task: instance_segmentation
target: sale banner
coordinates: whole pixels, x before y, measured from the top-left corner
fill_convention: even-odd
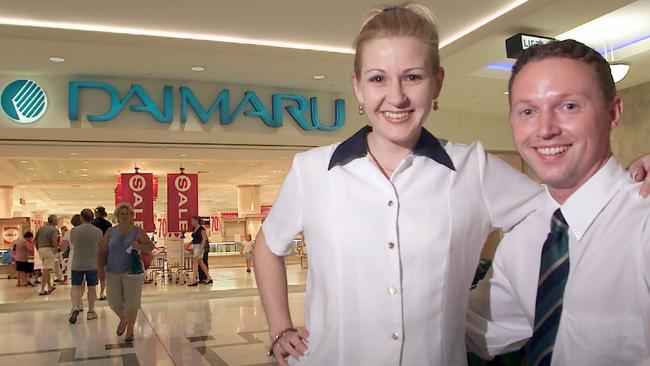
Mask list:
[[[120,181],[117,187],[121,189],[121,196],[122,202],[130,203],[133,207],[135,211],[135,224],[143,228],[145,232],[154,232],[153,189],[153,173],[124,173],[120,175]]]
[[[198,216],[198,174],[193,174],[177,173],[177,174],[167,174],[167,220],[168,232],[187,232],[192,231],[190,220],[194,216]]]

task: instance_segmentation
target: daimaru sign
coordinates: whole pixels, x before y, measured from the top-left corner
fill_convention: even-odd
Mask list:
[[[301,129],[309,131],[317,130],[332,131],[341,128],[345,122],[345,102],[342,98],[334,100],[334,121],[321,121],[319,114],[319,104],[317,96],[309,98],[293,94],[272,94],[270,105],[264,104],[254,91],[247,91],[240,97],[232,95],[229,89],[223,89],[218,92],[210,105],[203,105],[189,87],[181,86],[175,90],[173,86],[167,85],[155,92],[163,94],[161,105],[156,104],[142,85],[133,84],[123,97],[114,86],[104,82],[70,81],[68,93],[68,117],[72,122],[80,119],[80,104],[83,99],[84,89],[92,89],[104,92],[109,102],[107,110],[100,114],[91,114],[84,117],[91,122],[106,122],[115,118],[128,107],[129,112],[147,113],[158,123],[172,123],[174,118],[175,97],[180,99],[180,122],[186,123],[190,112],[194,113],[203,125],[214,119],[222,125],[232,125],[240,115],[258,118],[268,127],[281,127],[284,122],[285,111]],[[237,106],[231,111],[231,103]]]

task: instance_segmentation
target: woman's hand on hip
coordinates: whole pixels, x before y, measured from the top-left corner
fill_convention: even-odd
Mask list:
[[[279,365],[288,366],[286,359],[286,357],[290,356],[298,360],[307,355],[308,354],[307,343],[308,345],[309,332],[305,329],[301,329],[297,331],[288,332],[278,340],[273,350],[272,350],[275,358]]]

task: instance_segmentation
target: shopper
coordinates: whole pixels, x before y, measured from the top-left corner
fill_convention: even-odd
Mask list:
[[[97,318],[94,308],[96,296],[96,292],[95,288],[98,283],[97,257],[98,247],[102,237],[102,233],[100,229],[92,225],[93,216],[93,211],[89,209],[83,209],[80,214],[83,223],[71,230],[70,239],[71,245],[74,249],[73,260],[71,264],[72,270],[72,274],[71,278],[72,284],[71,298],[72,302],[72,309],[70,313],[69,322],[75,324],[78,316],[82,309],[82,297],[84,286],[84,281],[88,288],[88,307],[87,320],[92,320]]]
[[[246,272],[249,273],[251,272],[252,259],[252,255],[254,243],[253,244],[252,238],[250,234],[246,234],[245,237],[244,241],[242,243],[242,255],[244,256],[246,265]]]
[[[192,238],[192,260],[194,281],[187,286],[196,286],[199,284],[198,273],[199,266],[203,270],[207,278],[208,279],[202,283],[207,284],[212,284],[213,280],[203,260],[204,252],[206,247],[209,247],[209,243],[206,231],[201,223],[201,219],[198,215],[191,218],[191,223],[193,227]]]
[[[256,238],[254,253],[256,278],[266,313],[272,342],[270,351],[281,365],[287,365],[286,356],[293,365],[466,365],[464,322],[470,287],[483,245],[489,233],[497,228],[509,229],[544,202],[540,187],[502,161],[486,153],[479,141],[468,146],[439,140],[422,127],[431,110],[435,111],[444,76],[439,60],[437,27],[430,10],[416,3],[375,9],[370,12],[355,42],[356,52],[352,80],[360,111],[371,123],[343,142],[297,154],[270,213]],[[297,330],[293,325],[288,306],[286,272],[283,256],[290,254],[292,238],[302,232],[309,245],[309,282],[306,292],[306,329]]]
[[[16,240],[12,243],[12,247],[15,248],[15,255],[14,259],[15,261],[18,280],[17,282],[17,286],[30,286],[29,279],[33,271],[33,261],[34,249],[33,236],[32,232],[28,231],[23,236],[23,237]],[[33,258],[31,262],[29,261],[30,257]]]
[[[58,245],[58,241],[59,233],[55,226],[58,224],[58,219],[56,215],[49,215],[48,217],[47,224],[39,228],[35,236],[35,245],[42,263],[42,273],[41,288],[39,295],[47,295],[56,289],[51,282],[51,273],[55,266],[55,262]]]
[[[98,254],[98,263],[99,277],[106,282],[108,302],[111,308],[120,319],[116,332],[119,337],[126,332],[125,341],[130,342],[134,341],[134,328],[138,311],[141,306],[141,299],[144,275],[133,276],[128,274],[130,259],[130,248],[150,254],[155,247],[142,228],[134,225],[135,210],[129,203],[122,203],[116,207],[114,215],[117,220],[117,225],[107,230],[100,243]]]
[[[92,223],[93,225],[97,227],[101,230],[103,235],[107,232],[107,231],[112,225],[106,218],[107,214],[106,209],[102,206],[97,206],[95,209],[95,218]],[[100,277],[100,289],[99,300],[106,300],[105,289],[106,285]]]
[[[66,276],[67,278],[71,278],[72,265],[74,253],[74,249],[70,244],[68,247],[67,254],[64,254],[64,259],[67,255],[67,268]],[[71,219],[71,223],[73,226],[73,228],[78,226],[82,224],[81,214],[74,214]],[[83,295],[83,285],[82,287],[82,297]],[[68,241],[69,239],[69,234],[68,236]]]
[[[53,282],[63,284],[67,282],[68,261],[66,256],[70,245],[70,232],[67,226],[63,225],[60,230],[59,244],[59,248],[57,251],[57,262],[55,266],[57,273],[57,279]]]

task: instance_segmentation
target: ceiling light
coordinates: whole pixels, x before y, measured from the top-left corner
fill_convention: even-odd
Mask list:
[[[505,95],[509,95],[509,92],[508,91],[504,91],[503,94]]]
[[[55,63],[61,63],[65,61],[66,60],[62,57],[52,56],[54,57],[49,57],[49,60]]]
[[[614,82],[617,83],[625,78],[628,73],[630,69],[630,64],[621,62],[611,62],[610,65],[611,72]]]
[[[27,163],[27,161],[25,160],[21,160],[20,163]]]
[[[83,177],[87,177],[90,175],[86,174],[82,174],[79,176]]]
[[[457,40],[475,31],[485,25],[500,17],[514,9],[522,5],[529,0],[517,0],[508,4],[503,8],[491,14],[453,36],[440,42],[440,48],[443,48]]]
[[[68,154],[71,156],[76,156],[80,154],[77,152],[72,152]]]
[[[178,156],[182,157],[187,157],[188,155],[184,153],[183,153]]]
[[[205,67],[201,66],[197,66],[199,65],[195,66],[192,66],[191,69],[192,71],[197,72],[201,72],[205,70]]]
[[[89,23],[81,23],[63,22],[7,17],[0,17],[0,24],[8,25],[34,27],[73,30],[136,35],[181,39],[231,43],[249,45],[265,46],[274,47],[320,51],[349,54],[354,54],[354,50],[350,48],[282,41],[227,36],[214,34],[208,34],[168,31],[164,30],[93,24]]]
[[[325,79],[325,75],[320,74],[312,75],[313,79],[317,80],[321,80]]]

